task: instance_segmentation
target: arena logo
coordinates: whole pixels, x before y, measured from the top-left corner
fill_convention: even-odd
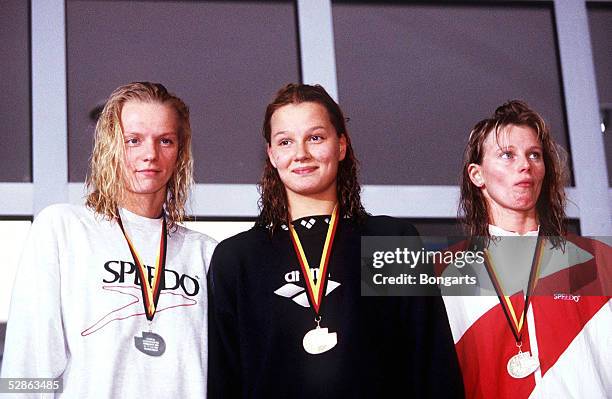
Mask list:
[[[136,266],[132,262],[111,260],[104,263],[104,268],[112,277],[102,279],[104,283],[126,283],[126,279],[129,284],[133,283],[135,285],[140,286],[140,280],[139,275],[136,271]],[[186,274],[180,274],[173,270],[165,269],[161,290],[175,290],[180,287],[185,294],[191,297],[195,296],[199,293],[200,287],[199,283],[197,279]],[[153,277],[152,274],[154,267],[145,265],[147,272],[149,283],[150,285]],[[133,276],[133,281],[131,280]]]
[[[277,295],[291,299],[300,306],[305,307],[310,307],[307,295],[304,287],[292,283],[300,281],[301,276],[299,270],[295,270],[285,274],[285,281],[288,282],[273,292]],[[328,278],[327,283],[327,288],[325,294],[326,297],[341,284]],[[318,269],[313,269],[312,268],[315,280],[318,276]]]

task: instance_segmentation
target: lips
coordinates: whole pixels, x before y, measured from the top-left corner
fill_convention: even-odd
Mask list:
[[[136,172],[140,175],[148,177],[152,177],[155,176],[161,172],[160,170],[152,169],[142,169],[144,170],[139,170]]]
[[[301,167],[293,169],[292,172],[298,175],[307,175],[315,171],[317,168],[316,166],[312,166],[310,167]]]
[[[522,188],[529,188],[533,186],[534,184],[533,180],[529,179],[524,179],[526,180],[521,180],[514,185]]]

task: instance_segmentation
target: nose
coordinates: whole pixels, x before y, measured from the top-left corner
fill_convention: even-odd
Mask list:
[[[158,153],[158,148],[157,143],[153,140],[147,140],[145,143],[144,147],[143,160],[146,161],[152,161],[156,160]]]
[[[306,143],[301,142],[297,142],[296,146],[294,147],[296,148],[295,155],[294,157],[295,161],[302,161],[306,160],[310,158],[310,155]]]
[[[528,156],[524,155],[520,156],[518,164],[519,170],[519,172],[527,172],[531,170],[531,162]]]

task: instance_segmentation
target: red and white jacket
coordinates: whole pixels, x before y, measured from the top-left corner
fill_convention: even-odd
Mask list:
[[[544,269],[538,283],[538,290],[553,292],[552,286],[570,286],[562,283],[583,278],[582,287],[569,295],[564,292],[547,295],[532,296],[522,335],[522,352],[528,351],[539,360],[540,366],[533,374],[521,379],[512,378],[507,371],[507,361],[519,352],[515,340],[497,296],[445,296],[444,300],[463,376],[466,398],[605,398],[612,394],[612,302],[609,295],[612,282],[612,248],[599,241],[570,235],[566,245],[566,252],[557,257],[548,256],[549,267]],[[524,292],[513,293],[510,298],[519,318],[525,302]],[[491,234],[499,236],[512,234],[491,225]],[[442,275],[452,272],[451,268],[447,268]],[[593,296],[593,292],[600,292],[600,296]]]

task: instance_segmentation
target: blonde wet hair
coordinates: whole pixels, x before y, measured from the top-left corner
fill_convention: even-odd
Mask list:
[[[173,228],[185,218],[185,206],[193,180],[193,165],[191,149],[191,131],[188,107],[180,98],[168,92],[162,84],[147,82],[134,82],[119,87],[110,95],[100,115],[96,125],[94,147],[90,162],[90,170],[86,180],[88,192],[86,205],[100,215],[112,221],[118,217],[118,204],[126,194],[126,173],[124,139],[120,118],[123,105],[130,101],[166,104],[176,109],[179,120],[178,155],[174,171],[167,185],[167,191],[164,207],[169,227]]]

